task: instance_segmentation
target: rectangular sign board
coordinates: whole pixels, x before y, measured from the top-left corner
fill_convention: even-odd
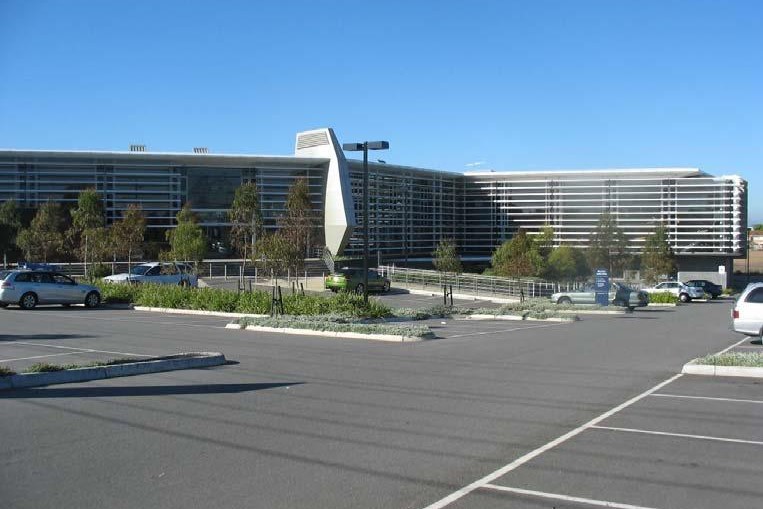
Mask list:
[[[596,303],[602,306],[609,306],[609,291],[610,283],[608,269],[600,268],[595,270],[594,279],[595,299]]]

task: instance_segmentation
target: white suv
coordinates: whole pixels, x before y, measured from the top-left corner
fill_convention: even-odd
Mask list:
[[[681,302],[689,302],[693,299],[699,299],[704,297],[704,289],[697,287],[693,287],[687,286],[682,283],[675,281],[669,281],[665,282],[662,282],[650,288],[643,288],[642,290],[650,294],[668,292],[678,297]]]
[[[734,331],[751,336],[760,336],[763,340],[763,283],[750,283],[737,300],[732,312],[732,322]]]

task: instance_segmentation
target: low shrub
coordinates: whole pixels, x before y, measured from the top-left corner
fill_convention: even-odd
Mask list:
[[[697,359],[696,363],[705,365],[724,366],[757,367],[763,367],[763,353],[728,352],[723,354],[713,355],[709,355],[703,358]]]
[[[107,303],[120,303],[122,304],[135,302],[137,295],[141,292],[142,288],[137,285],[119,284],[105,283],[101,281],[96,282],[101,294],[102,302]]]
[[[0,377],[13,376],[11,375],[17,374],[12,370],[4,366],[0,366]]]
[[[661,303],[674,304],[679,302],[679,298],[676,296],[668,292],[661,292],[657,293],[653,293],[649,295],[649,303]]]
[[[61,371],[67,369],[67,366],[56,365],[45,363],[36,363],[24,369],[24,373],[35,373],[52,372]]]

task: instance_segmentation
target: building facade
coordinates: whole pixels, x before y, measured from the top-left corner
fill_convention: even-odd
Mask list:
[[[698,270],[715,269],[746,253],[747,182],[737,176],[713,176],[694,168],[525,172],[480,172],[458,173],[380,163],[369,163],[369,200],[367,212],[362,201],[362,161],[347,160],[331,128],[297,133],[293,156],[233,155],[202,153],[102,152],[23,150],[0,150],[0,201],[15,200],[19,206],[32,209],[47,201],[74,204],[81,190],[93,188],[102,196],[109,224],[115,222],[132,202],[143,206],[153,238],[164,240],[164,230],[174,227],[175,215],[186,202],[196,212],[213,246],[224,252],[230,225],[226,214],[237,186],[253,180],[258,186],[266,230],[276,230],[290,185],[300,177],[308,180],[321,247],[325,245],[334,254],[359,255],[362,251],[361,226],[368,212],[370,253],[388,260],[429,259],[440,239],[453,238],[465,259],[487,260],[496,247],[522,229],[532,235],[548,224],[555,230],[555,244],[584,248],[602,213],[609,211],[626,234],[633,254],[640,252],[645,239],[659,223],[665,225],[680,265]]]

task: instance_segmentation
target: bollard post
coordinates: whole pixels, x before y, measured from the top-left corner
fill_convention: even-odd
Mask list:
[[[224,276],[226,282],[228,280],[227,269],[227,264],[228,263],[224,264]]]

